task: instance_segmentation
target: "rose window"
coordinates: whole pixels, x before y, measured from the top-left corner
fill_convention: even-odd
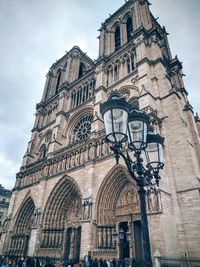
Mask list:
[[[93,119],[93,115],[87,115],[83,117],[82,117],[78,123],[76,125],[74,129],[75,139],[76,140],[77,140],[81,141],[89,137],[91,132],[91,123]]]

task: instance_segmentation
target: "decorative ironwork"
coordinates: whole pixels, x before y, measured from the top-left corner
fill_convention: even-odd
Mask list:
[[[122,157],[127,167],[129,173],[135,182],[137,183],[140,202],[140,211],[142,226],[142,234],[144,267],[152,267],[151,251],[146,208],[146,193],[145,186],[155,184],[159,185],[159,179],[160,181],[159,171],[164,165],[162,154],[162,148],[164,140],[161,136],[153,134],[152,131],[147,134],[147,129],[151,130],[148,116],[144,113],[138,110],[138,107],[130,105],[114,91],[108,98],[107,102],[101,103],[100,107],[100,111],[104,121],[107,136],[106,137],[106,141],[112,145],[110,148],[114,153],[117,165],[119,162],[119,158]],[[129,155],[128,151],[124,153],[122,144],[128,140],[128,148],[133,153],[135,160]],[[145,150],[147,162],[146,168],[144,167],[141,155],[141,150]],[[128,130],[128,136],[126,135]]]

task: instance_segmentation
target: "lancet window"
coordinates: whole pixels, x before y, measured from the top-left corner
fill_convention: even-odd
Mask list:
[[[57,94],[59,89],[61,78],[61,70],[59,70],[57,79],[56,86],[55,94]]]
[[[124,58],[124,62],[126,69],[127,74],[132,73],[130,72],[134,71],[135,67],[135,52],[133,51],[130,53],[125,55]]]
[[[111,85],[118,80],[123,77],[123,76],[128,74],[135,70],[135,51],[129,51],[129,52],[125,54],[122,58],[117,59],[114,63],[108,65],[108,66],[105,73],[106,73],[107,78],[106,85],[109,86]]]
[[[39,158],[41,159],[45,158],[46,154],[46,145],[44,144],[40,147],[39,152]]]
[[[78,78],[80,78],[84,75],[85,65],[81,62],[79,67],[79,71]]]
[[[130,42],[131,38],[132,40],[133,32],[133,26],[132,19],[129,17],[127,20],[126,26],[127,34],[127,41]]]
[[[120,32],[120,28],[118,25],[115,30],[115,51],[119,49],[121,46],[121,39]]]
[[[114,72],[114,81],[117,81],[119,78],[119,65],[115,65]]]
[[[79,86],[79,87],[72,91],[71,96],[71,108],[73,108],[83,103],[88,100],[92,97],[93,97],[94,93],[95,85],[95,80],[93,79],[91,80],[89,80],[83,84]]]

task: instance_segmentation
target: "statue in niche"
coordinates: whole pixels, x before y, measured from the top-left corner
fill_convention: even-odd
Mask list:
[[[6,230],[8,226],[11,219],[11,214],[10,216],[6,216],[4,221],[3,224],[3,230]]]
[[[160,191],[155,188],[154,189],[155,203],[155,208],[158,212],[159,211],[162,209],[161,204],[161,198]]]
[[[148,211],[149,209],[150,212],[153,211],[153,201],[152,197],[151,190],[148,190],[147,195]]]
[[[102,146],[102,155],[103,157],[106,153],[106,145],[105,141],[103,141]]]
[[[92,159],[90,160],[94,159],[94,148],[92,144],[93,143],[90,143],[88,149],[88,155],[89,159]]]
[[[75,160],[74,153],[71,153],[70,157],[71,161],[70,159],[71,163],[70,165],[72,165],[69,167],[74,167],[75,165]]]
[[[83,219],[86,220],[90,218],[90,209],[91,203],[89,198],[85,199],[84,198],[83,205]]]
[[[37,228],[39,225],[40,218],[41,212],[40,208],[36,209],[35,209],[33,214],[32,223],[32,227]]]
[[[79,151],[76,151],[75,154],[75,166],[78,166],[80,163]]]
[[[80,153],[80,164],[83,164],[85,162],[84,155],[84,150],[85,149],[81,148]]]
[[[148,207],[149,211],[159,211],[160,209],[159,193],[156,189],[157,188],[150,188],[147,193]]]
[[[133,195],[131,191],[128,191],[127,196],[127,204],[131,204],[132,202],[132,197]]]
[[[121,207],[123,204],[123,199],[122,196],[119,200],[119,203]]]

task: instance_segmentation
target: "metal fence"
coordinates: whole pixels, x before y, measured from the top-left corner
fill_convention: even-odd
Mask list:
[[[160,260],[160,267],[200,267],[200,259],[194,258],[174,258],[160,257],[159,262]]]

